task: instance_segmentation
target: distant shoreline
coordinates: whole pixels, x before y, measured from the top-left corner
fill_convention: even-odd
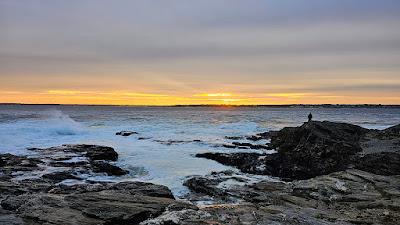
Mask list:
[[[181,108],[188,107],[255,107],[276,108],[400,108],[400,105],[373,104],[288,104],[266,105],[236,105],[214,104],[204,104],[182,105],[112,105],[90,104],[37,104],[15,103],[0,103],[0,106],[5,105],[10,105],[35,106],[92,106],[96,107],[97,106],[120,107],[183,107]]]

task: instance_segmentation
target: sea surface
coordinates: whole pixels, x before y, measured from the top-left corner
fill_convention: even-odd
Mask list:
[[[118,165],[130,171],[130,175],[118,178],[103,176],[98,176],[90,178],[96,180],[135,180],[146,181],[166,185],[178,196],[184,195],[188,191],[182,184],[187,176],[208,174],[212,171],[222,171],[234,168],[224,166],[214,161],[194,157],[195,153],[212,152],[259,151],[255,150],[227,149],[220,145],[232,142],[224,137],[250,135],[261,132],[280,129],[287,126],[298,126],[307,120],[307,115],[311,112],[316,120],[324,120],[353,123],[368,128],[383,129],[400,123],[400,108],[281,108],[259,107],[139,107],[105,106],[60,106],[38,105],[0,105],[0,153],[33,154],[25,148],[34,147],[48,147],[66,144],[93,144],[111,146],[119,153]],[[139,133],[128,137],[118,136],[114,133],[124,130],[134,131]],[[252,179],[261,179],[260,177],[248,175]]]

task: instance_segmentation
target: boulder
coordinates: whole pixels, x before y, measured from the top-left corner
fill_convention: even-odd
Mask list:
[[[399,175],[400,173],[400,153],[394,152],[380,152],[376,153],[368,154],[364,156],[359,158],[356,163],[355,168],[372,173],[382,175]]]
[[[93,171],[99,173],[106,173],[106,174],[111,176],[112,175],[118,176],[125,175],[129,173],[127,170],[122,169],[119,167],[111,164],[107,162],[99,161],[92,161],[91,164],[93,168]]]
[[[42,178],[50,180],[53,182],[57,183],[67,179],[73,179],[80,180],[82,179],[72,174],[71,171],[59,171],[61,172],[56,172],[44,174],[42,177]]]

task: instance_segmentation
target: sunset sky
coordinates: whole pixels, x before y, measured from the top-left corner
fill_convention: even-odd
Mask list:
[[[137,0],[0,0],[0,102],[37,103],[155,105],[192,104],[238,104],[347,103],[400,104],[400,0]]]

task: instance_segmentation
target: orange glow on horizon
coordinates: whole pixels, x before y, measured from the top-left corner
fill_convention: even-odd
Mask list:
[[[228,105],[269,105],[292,104],[363,104],[367,103],[372,104],[395,104],[400,101],[400,97],[385,96],[367,97],[354,95],[350,96],[341,96],[333,94],[311,93],[279,93],[257,94],[210,93],[190,94],[180,96],[157,93],[144,93],[124,91],[95,91],[73,90],[54,90],[56,89],[39,92],[0,91],[0,103],[7,103],[45,104],[83,104],[106,105],[199,105],[203,104]]]

